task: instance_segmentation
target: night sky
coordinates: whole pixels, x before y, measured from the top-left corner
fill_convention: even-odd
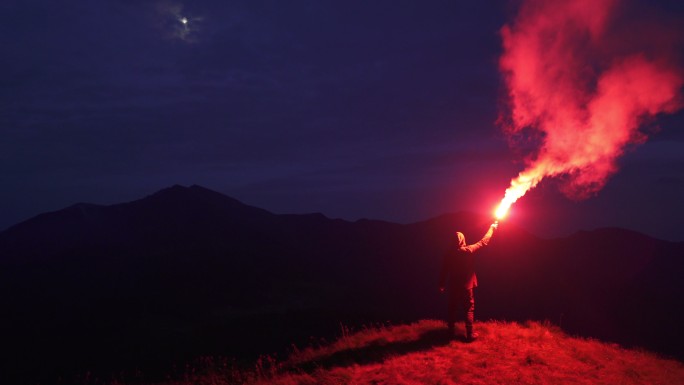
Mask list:
[[[182,2],[122,0],[2,1],[0,80],[0,168],[4,187],[0,192],[0,230],[45,211],[57,210],[77,202],[109,204],[134,200],[174,184],[198,184],[276,213],[321,212],[330,217],[349,219],[370,218],[407,223],[462,210],[491,214],[512,179],[523,167],[520,151],[511,148],[497,121],[505,92],[497,62],[502,50],[499,29],[516,14],[516,1],[242,1],[202,0]],[[652,135],[646,144],[632,147],[620,161],[620,170],[597,196],[577,203],[561,195],[554,180],[545,180],[514,206],[508,220],[541,236],[561,236],[605,226],[625,227],[664,239],[684,242],[684,112],[660,116],[645,128]],[[649,15],[663,15],[668,21],[684,19],[682,1],[645,1]]]

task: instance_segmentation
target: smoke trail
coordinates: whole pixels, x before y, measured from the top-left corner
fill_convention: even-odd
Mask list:
[[[527,0],[522,5],[514,22],[501,28],[504,51],[499,64],[507,86],[509,110],[502,120],[509,135],[535,133],[539,142],[534,154],[526,161],[526,168],[513,180],[496,216],[503,216],[510,205],[546,177],[563,176],[562,191],[570,198],[581,199],[598,192],[617,169],[616,161],[628,145],[644,142],[647,136],[638,129],[642,123],[660,113],[671,113],[683,106],[679,91],[684,83],[681,69],[670,58],[667,49],[661,42],[672,41],[663,30],[653,29],[648,32],[662,36],[648,36],[656,42],[647,49],[638,38],[632,42],[614,35],[618,29],[612,25],[618,4],[618,0],[565,0],[561,1]]]

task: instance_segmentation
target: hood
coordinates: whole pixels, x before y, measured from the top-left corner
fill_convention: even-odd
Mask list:
[[[464,234],[460,232],[456,232],[457,239],[459,248],[467,246],[466,245],[466,243]]]

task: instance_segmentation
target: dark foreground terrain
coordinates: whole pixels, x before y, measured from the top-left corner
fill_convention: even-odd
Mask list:
[[[536,384],[541,385],[572,384],[621,384],[626,385],[651,384],[678,384],[684,380],[684,365],[679,361],[663,358],[648,352],[622,348],[617,345],[571,337],[556,327],[536,322],[519,323],[485,322],[477,325],[482,335],[475,343],[467,343],[449,338],[441,321],[424,320],[407,325],[365,329],[356,333],[348,333],[329,345],[295,351],[284,361],[264,359],[258,361],[250,370],[238,369],[226,362],[206,360],[198,363],[181,379],[167,382],[162,385],[231,385],[235,384],[256,385],[327,385],[350,384],[362,385],[387,384],[425,385],[430,384]]]
[[[443,316],[444,299],[436,289],[440,259],[455,230],[461,230],[472,243],[489,227],[490,219],[466,213],[446,215],[418,223],[403,225],[372,220],[346,221],[326,218],[322,215],[276,215],[198,186],[174,186],[134,202],[107,206],[79,204],[23,222],[0,233],[0,264],[2,363],[2,383],[49,382],[89,372],[98,378],[129,377],[144,381],[162,379],[176,367],[202,356],[229,356],[248,363],[262,354],[285,352],[293,343],[302,346],[320,338],[339,336],[340,323],[353,326],[387,321],[404,322]],[[640,347],[682,359],[684,312],[680,305],[684,292],[684,243],[666,242],[621,229],[602,229],[553,240],[540,239],[506,223],[479,259],[478,319],[549,320],[570,333]]]

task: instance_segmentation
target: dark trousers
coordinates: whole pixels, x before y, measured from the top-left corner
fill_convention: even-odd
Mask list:
[[[457,321],[465,320],[466,333],[468,336],[472,335],[473,328],[475,303],[474,298],[473,289],[467,289],[456,287],[452,287],[449,291],[447,321],[448,327],[453,330]]]

